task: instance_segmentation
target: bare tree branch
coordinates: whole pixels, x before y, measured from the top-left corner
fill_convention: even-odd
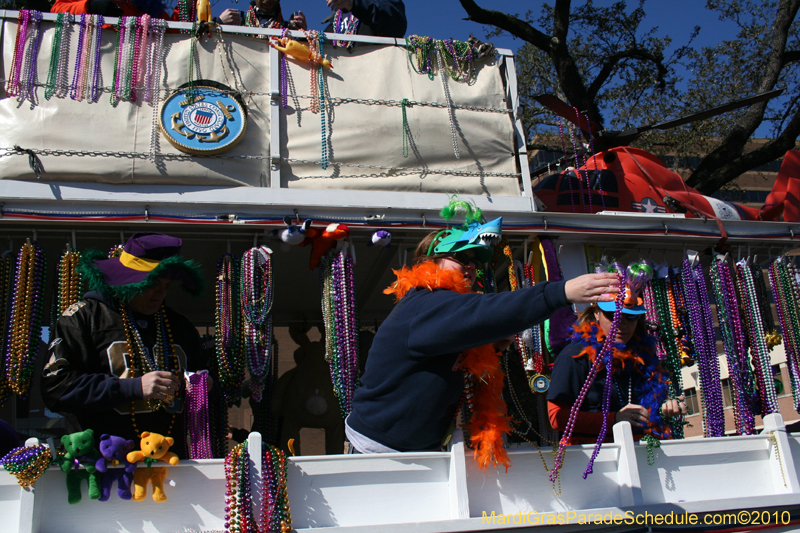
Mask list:
[[[800,61],[800,51],[794,50],[790,51],[784,52],[782,59],[782,66],[785,66],[791,63]]]
[[[667,68],[663,63],[663,56],[656,55],[647,50],[636,47],[632,48],[618,52],[610,56],[603,65],[600,71],[591,84],[587,91],[590,98],[594,99],[603,85],[611,75],[619,62],[623,59],[630,58],[653,62],[657,70],[657,78],[661,87],[664,85],[667,72]]]

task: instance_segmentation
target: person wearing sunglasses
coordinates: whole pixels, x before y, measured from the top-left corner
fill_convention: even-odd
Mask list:
[[[397,281],[383,292],[395,296],[398,303],[378,330],[371,348],[360,386],[355,393],[352,410],[346,421],[346,435],[356,453],[439,450],[449,438],[460,405],[474,409],[472,419],[487,421],[469,433],[477,453],[506,465],[501,435],[508,422],[500,388],[488,395],[494,412],[483,412],[477,398],[481,396],[481,387],[493,382],[490,370],[466,370],[474,356],[493,368],[500,368],[499,350],[508,346],[513,335],[545,320],[558,309],[573,303],[613,299],[618,283],[615,274],[589,274],[567,281],[538,283],[535,287],[490,294],[472,292],[478,266],[492,259],[494,241],[499,238],[501,220],[487,224],[472,221],[468,226],[430,233],[417,246],[414,266],[396,269]],[[498,427],[494,441],[483,441],[479,430]],[[473,385],[465,395],[465,381]]]
[[[635,440],[640,440],[644,434],[650,434],[659,439],[672,438],[671,418],[687,414],[687,408],[683,397],[669,398],[669,374],[660,364],[655,351],[656,338],[647,333],[644,326],[645,308],[640,297],[632,294],[630,287],[626,287],[626,295],[614,341],[612,383],[610,389],[609,411],[604,413],[603,404],[604,389],[608,376],[603,365],[591,385],[577,415],[570,444],[596,443],[604,418],[609,429],[616,422],[627,421],[631,424]],[[601,352],[604,340],[614,320],[616,307],[613,301],[594,302],[581,313],[568,345],[556,357],[547,394],[549,419],[553,429],[566,430],[571,410],[579,395],[597,354]],[[606,435],[606,443],[613,439],[609,430]]]

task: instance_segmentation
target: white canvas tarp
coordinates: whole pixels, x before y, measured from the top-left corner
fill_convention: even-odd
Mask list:
[[[432,79],[413,71],[404,47],[362,44],[350,51],[326,44],[324,51],[335,67],[325,73],[326,90],[325,115],[311,112],[310,68],[287,60],[290,83],[288,107],[280,111],[281,122],[270,128],[270,51],[266,40],[244,35],[223,34],[224,46],[214,37],[198,41],[193,71],[194,79],[209,79],[247,92],[248,128],[240,143],[217,157],[185,156],[158,134],[154,153],[165,156],[150,162],[153,108],[149,103],[122,101],[112,107],[109,90],[113,81],[117,33],[111,29],[104,30],[101,54],[101,85],[106,88],[97,102],[75,101],[69,98],[43,98],[55,25],[43,21],[37,73],[38,86],[32,102],[0,93],[0,117],[5,127],[0,130],[0,179],[36,180],[27,156],[9,153],[15,145],[36,153],[44,168],[43,180],[88,183],[193,185],[198,186],[270,186],[270,132],[280,134],[282,187],[313,189],[345,189],[463,193],[519,196],[519,178],[514,152],[512,119],[509,113],[500,69],[493,58],[476,62],[476,76],[469,84],[448,80],[455,121],[451,121],[440,73]],[[166,52],[162,73],[162,99],[189,79],[190,38],[187,34],[171,33],[166,36]],[[2,38],[4,81],[9,78],[17,30],[17,20],[4,19]],[[69,80],[73,78],[78,41],[78,27],[74,25],[70,39]],[[403,149],[402,99],[407,99],[406,113],[409,136],[407,157]],[[455,129],[460,159],[455,157],[451,127]],[[322,169],[324,145],[330,163]],[[327,137],[322,137],[323,115]]]

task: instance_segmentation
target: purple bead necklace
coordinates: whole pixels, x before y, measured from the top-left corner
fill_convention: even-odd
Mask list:
[[[689,317],[689,328],[699,369],[700,389],[702,396],[706,437],[722,437],[725,433],[723,403],[718,360],[715,345],[715,339],[706,281],[699,260],[694,265],[686,258],[682,266],[682,276],[685,299]]]
[[[326,337],[326,359],[329,363],[334,390],[337,396],[342,416],[346,417],[352,409],[352,401],[354,392],[358,385],[358,322],[353,273],[353,259],[346,249],[339,252],[330,252],[322,259],[320,271],[322,295],[322,306]]]
[[[559,444],[553,467],[549,475],[549,480],[554,483],[558,477],[559,471],[562,466],[566,448],[571,438],[578,413],[583,402],[602,365],[606,366],[607,376],[603,396],[604,413],[608,412],[610,393],[610,384],[612,380],[611,366],[613,362],[613,356],[614,342],[620,321],[625,295],[625,282],[623,272],[617,270],[617,276],[620,289],[615,300],[615,310],[614,319],[605,337],[601,351],[597,354],[579,394],[570,411],[569,419]],[[599,435],[591,458],[583,474],[584,480],[593,470],[593,463],[596,458],[607,431],[607,418],[604,417]]]
[[[190,459],[209,459],[213,458],[211,447],[209,424],[208,379],[207,370],[191,374],[186,391],[186,401],[185,424],[188,429],[190,443],[189,448]]]
[[[729,266],[725,260],[714,261],[710,269],[710,275],[714,288],[717,305],[717,313],[728,365],[729,375],[733,384],[734,406],[734,416],[738,434],[755,434],[755,423],[753,409],[756,394],[752,376],[747,359],[746,344],[741,324],[741,318]]]

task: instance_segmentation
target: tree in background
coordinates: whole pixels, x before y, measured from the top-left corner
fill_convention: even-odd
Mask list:
[[[507,32],[525,42],[516,55],[522,120],[527,128],[528,149],[562,152],[558,117],[532,99],[540,93],[552,93],[608,129],[623,129],[675,118],[755,94],[784,88],[781,98],[666,131],[651,131],[633,144],[659,155],[676,155],[676,166],[692,169],[686,183],[709,195],[747,171],[775,160],[794,147],[800,131],[800,46],[798,12],[800,0],[708,0],[706,7],[735,22],[739,32],[716,45],[699,49],[690,46],[701,28],[696,27],[688,43],[665,56],[672,39],[656,34],[657,28],[642,30],[645,13],[644,0],[630,11],[624,0],[602,8],[589,1],[573,8],[571,0],[556,0],[554,5],[544,4],[538,18],[530,11],[521,16],[485,9],[472,0],[459,0],[470,20],[493,27],[492,35]],[[748,142],[763,123],[770,128],[769,142],[756,146]]]

